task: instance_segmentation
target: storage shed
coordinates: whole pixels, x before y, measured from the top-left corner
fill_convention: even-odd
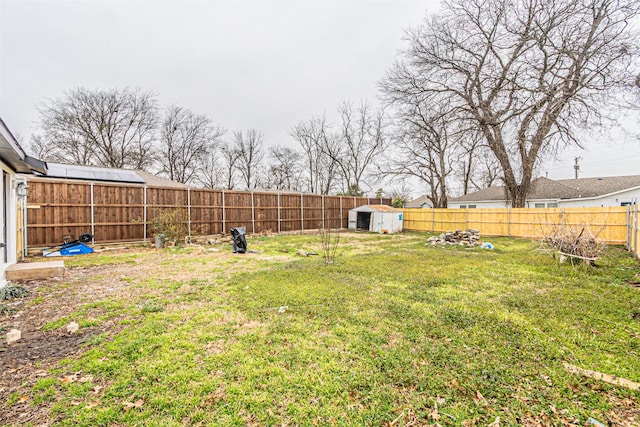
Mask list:
[[[382,233],[390,233],[401,232],[403,228],[403,211],[385,205],[365,205],[349,210],[348,230],[352,231],[361,230]]]

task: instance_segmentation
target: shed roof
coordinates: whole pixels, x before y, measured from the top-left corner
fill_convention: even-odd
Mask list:
[[[379,212],[396,213],[400,213],[401,211],[390,206],[384,205],[362,205],[364,206],[357,207],[352,209],[352,211],[363,212]]]

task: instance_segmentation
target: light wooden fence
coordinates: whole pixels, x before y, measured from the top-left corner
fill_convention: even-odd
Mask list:
[[[92,183],[83,181],[30,179],[29,184],[27,211],[27,243],[29,247],[41,247],[61,243],[68,236],[76,238],[83,233],[93,233],[96,242],[142,241],[152,237],[152,220],[164,209],[182,209],[191,235],[209,235],[229,232],[231,227],[246,226],[248,233],[258,233],[264,231],[280,232],[329,228],[346,228],[348,224],[348,210],[366,204],[390,204],[391,200],[387,198],[369,198],[292,193],[227,191],[189,188],[172,188],[127,184]]]
[[[639,207],[638,203],[634,203],[636,204],[627,207],[627,237],[626,246],[629,251],[633,253],[636,259],[640,258],[640,216]]]
[[[440,232],[459,229],[478,229],[483,236],[505,236],[538,239],[545,237],[555,227],[587,226],[590,231],[606,242],[612,244],[623,244],[627,243],[628,225],[628,219],[627,207],[596,207],[592,208],[491,208],[465,209],[426,209],[420,208],[404,209],[404,229],[408,231],[423,231]]]

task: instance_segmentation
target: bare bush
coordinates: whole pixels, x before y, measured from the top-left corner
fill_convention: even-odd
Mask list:
[[[590,259],[598,258],[605,248],[605,244],[598,237],[598,233],[594,234],[590,231],[588,227],[584,226],[558,227],[554,227],[549,235],[545,239],[546,242],[563,254]]]
[[[326,265],[333,264],[335,260],[340,239],[340,229],[321,229],[319,233],[321,240],[322,252],[324,261]]]

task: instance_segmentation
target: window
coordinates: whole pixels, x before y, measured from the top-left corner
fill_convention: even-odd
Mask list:
[[[462,209],[466,209],[467,206],[465,205],[460,205],[459,208]]]
[[[470,208],[476,208],[476,205],[468,205],[468,208],[472,209]]]
[[[547,207],[550,208],[557,208],[558,206],[558,204],[554,202],[549,202],[551,203],[547,203]]]
[[[469,208],[469,209],[474,208],[476,208],[476,205],[460,205],[459,207],[460,209],[464,209]]]
[[[620,206],[628,206],[632,205],[632,202],[622,202],[621,201]]]
[[[534,207],[537,208],[545,208],[545,203],[535,203]]]

